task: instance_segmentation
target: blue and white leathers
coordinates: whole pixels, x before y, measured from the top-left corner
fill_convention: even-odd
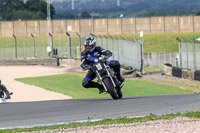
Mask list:
[[[98,47],[94,47],[96,48],[91,52],[86,51],[88,52],[85,51],[85,49],[81,54],[81,65],[80,65],[82,70],[85,70],[88,64],[89,65],[96,63],[93,61],[96,59],[98,59],[98,57],[102,55],[107,56],[111,56],[112,54],[112,52],[108,50],[102,49],[99,45]],[[85,78],[84,78],[82,83],[83,87],[88,88],[94,88],[96,87],[99,88],[103,86],[97,83],[92,81],[95,77],[96,79],[96,75],[94,71],[90,69],[87,74]],[[120,66],[119,62],[115,60],[110,60],[112,61],[108,61],[107,64],[108,65],[112,68],[113,68],[114,72],[119,75],[120,73]]]

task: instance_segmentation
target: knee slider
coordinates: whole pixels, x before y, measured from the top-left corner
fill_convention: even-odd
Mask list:
[[[114,66],[120,68],[121,66],[119,62],[120,61],[115,61],[114,64]]]
[[[88,88],[89,86],[89,82],[88,81],[84,81],[83,83],[82,81],[82,85],[84,88]]]

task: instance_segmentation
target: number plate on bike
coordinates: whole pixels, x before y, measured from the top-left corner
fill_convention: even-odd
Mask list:
[[[96,67],[98,70],[102,70],[103,69],[100,63],[99,62],[96,66]]]

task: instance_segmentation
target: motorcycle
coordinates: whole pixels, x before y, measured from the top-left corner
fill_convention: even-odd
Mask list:
[[[6,97],[5,98],[5,93],[3,88],[1,88],[6,86],[0,84],[0,103],[6,103],[6,100],[9,99],[11,99]],[[12,92],[8,94],[10,95],[14,94],[12,93]]]
[[[106,64],[106,60],[110,57],[103,57],[101,56],[97,58],[93,61],[96,62],[91,66],[89,67],[93,67],[92,68],[95,72],[97,76],[98,82],[99,82],[103,85],[104,89],[103,92],[105,92],[109,93],[114,100],[119,99],[120,99],[124,96],[123,95],[121,91],[121,88],[124,86],[117,80],[116,76],[111,68]]]

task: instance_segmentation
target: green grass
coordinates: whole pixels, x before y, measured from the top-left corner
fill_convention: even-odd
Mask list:
[[[33,38],[29,36],[23,37],[23,36],[21,37],[17,37],[17,44],[18,58],[34,57],[33,56]],[[0,58],[12,58],[14,57],[15,45],[15,41],[13,37],[0,37]],[[46,51],[48,45],[49,47],[48,38],[47,36],[36,36],[35,39],[36,53],[38,58],[44,57],[48,57],[48,53]],[[59,55],[62,56],[64,50],[66,45],[68,46],[68,40],[67,36],[54,36],[53,39],[53,46],[59,50]],[[72,44],[71,42],[72,47],[78,46],[79,44],[78,38],[76,36],[72,36],[71,38],[72,42]],[[72,54],[75,54],[75,50],[76,49],[72,48]],[[68,49],[65,50],[68,51]]]
[[[29,78],[17,79],[16,80],[24,83],[33,85],[41,87],[48,90],[57,92],[62,93],[66,95],[72,96],[75,99],[96,98],[100,98],[109,97],[111,96],[108,94],[103,94],[99,95],[98,93],[98,89],[94,88],[92,88],[86,89],[82,87],[82,81],[84,74],[82,73],[78,73],[74,74],[66,74],[50,76],[38,77]],[[140,80],[126,80],[124,86],[122,90],[124,96],[139,96],[158,95],[179,94],[193,93],[191,92],[193,91],[184,90],[177,87],[154,83],[142,80],[138,79]]]
[[[0,133],[10,133],[23,132],[40,131],[44,130],[63,129],[73,128],[89,126],[107,125],[116,124],[127,124],[132,123],[145,122],[154,120],[167,119],[171,119],[179,117],[183,117],[196,118],[200,119],[200,111],[195,111],[197,112],[193,112],[179,113],[175,114],[159,115],[150,114],[149,116],[136,118],[124,118],[110,119],[106,119],[99,121],[93,122],[89,122],[89,121],[85,123],[73,123],[66,125],[51,126],[43,127],[36,127],[32,128],[16,129],[0,130]]]
[[[151,52],[168,52],[172,53],[180,51],[179,50],[179,44],[177,40],[176,41],[176,37],[183,38],[185,38],[187,40],[192,40],[196,39],[200,37],[200,33],[158,33],[160,34],[156,33],[158,34],[144,34],[144,53]],[[138,38],[142,40],[142,38],[140,38],[139,34],[122,34],[121,36],[123,36],[131,38]],[[119,36],[120,36],[120,35],[116,35]]]
[[[180,37],[180,38],[184,37],[187,40],[193,40],[200,37],[200,33],[158,33],[156,34],[144,34],[144,52],[147,53],[148,51],[151,52],[172,52],[170,53],[178,52],[178,42],[176,39],[176,37]],[[1,37],[0,40],[0,48],[7,48],[10,53],[12,53],[14,49],[15,44],[14,42],[14,38],[12,37]],[[17,44],[19,49],[25,47],[26,52],[28,48],[33,46],[33,41],[32,37],[28,36],[26,37],[17,37]],[[62,51],[67,44],[68,43],[68,39],[67,36],[55,36],[54,35],[53,40],[54,47],[59,49]],[[46,48],[48,45],[48,37],[46,36],[36,36],[36,47],[38,47],[38,50],[36,51],[42,51],[40,50],[44,47],[46,53]],[[124,36],[130,38],[140,38],[141,40],[143,39],[139,37],[139,34],[121,34],[116,36]],[[78,37],[76,36],[72,36],[72,47],[74,46],[78,46],[79,44]],[[82,45],[83,43],[84,39],[83,41],[82,39]],[[3,53],[5,51],[4,49]]]
[[[164,68],[162,67],[154,67],[144,66],[144,71],[145,73],[149,72],[160,71],[164,71]]]

